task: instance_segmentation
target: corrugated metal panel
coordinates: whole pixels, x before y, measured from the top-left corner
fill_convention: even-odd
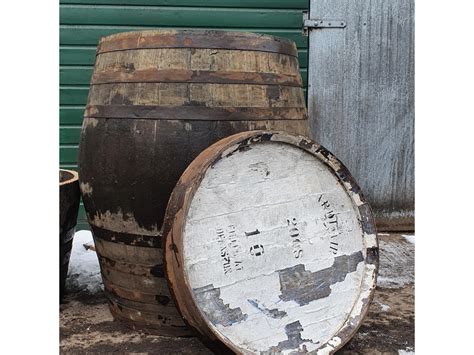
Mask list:
[[[226,8],[230,7],[243,8],[268,8],[299,9],[308,9],[308,0],[61,0],[60,4],[83,4],[102,5],[106,4],[111,5],[132,5],[139,6],[143,5],[154,6],[168,6],[191,7],[219,7]]]
[[[301,25],[301,10],[279,9],[257,9],[188,7],[154,6],[136,6],[86,5],[71,5],[63,4],[60,9],[61,25],[107,25],[179,27],[215,27],[220,28],[224,27],[235,28],[247,27],[276,29],[295,28]]]
[[[309,0],[60,0],[60,163],[63,168],[77,169],[77,150],[83,113],[87,99],[90,79],[95,59],[96,46],[100,37],[116,33],[137,30],[161,28],[174,28],[189,29],[193,28],[256,32],[289,38],[295,41],[298,47],[301,72],[306,87],[307,76],[308,38],[302,35],[302,11],[309,8]],[[82,228],[85,215],[81,206],[79,220]]]
[[[312,131],[315,138],[344,162],[360,185],[374,209],[380,226],[384,228],[389,221],[392,228],[402,228],[407,224],[413,223],[414,205],[414,1],[380,0],[349,1],[345,0],[311,0],[310,18],[346,21],[347,27],[343,29],[317,29],[310,32],[309,109]]]

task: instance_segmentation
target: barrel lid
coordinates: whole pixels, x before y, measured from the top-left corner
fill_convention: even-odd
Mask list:
[[[139,31],[127,32],[115,34],[101,38],[97,50],[97,54],[108,52],[127,50],[159,48],[199,48],[258,51],[270,52],[284,54],[296,57],[298,56],[297,48],[294,42],[288,39],[269,35],[246,32],[235,32],[212,30],[148,30],[146,31]]]
[[[358,186],[342,163],[327,150],[308,138],[276,131],[251,131],[230,136],[214,144],[199,155],[182,175],[169,201],[163,231],[165,242],[165,271],[173,297],[185,321],[216,349],[224,348],[239,353],[279,353],[312,352],[319,354],[332,353],[344,345],[359,327],[373,297],[378,266],[378,245],[372,213]]]

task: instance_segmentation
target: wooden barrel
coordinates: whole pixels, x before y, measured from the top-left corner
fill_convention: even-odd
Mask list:
[[[83,201],[101,259],[102,273],[114,316],[131,324],[157,328],[159,334],[176,333],[182,323],[170,299],[162,269],[162,256],[160,231],[168,199],[177,181],[187,166],[201,151],[220,139],[237,132],[255,129],[280,129],[303,134],[308,132],[307,117],[295,43],[288,40],[254,34],[211,31],[145,31],[113,35],[102,39],[99,44],[81,136],[79,158]]]
[[[311,352],[322,354],[332,353],[344,345],[356,331],[367,311],[373,295],[378,264],[378,245],[371,210],[347,169],[329,152],[308,138],[281,132],[256,131],[237,134],[219,141],[200,154],[190,165],[180,179],[170,199],[164,224],[166,274],[177,305],[186,322],[203,336],[204,340],[220,354],[230,350],[236,353],[291,354]]]
[[[78,174],[76,171],[60,169],[59,172],[59,186],[60,204],[59,208],[60,232],[60,258],[59,262],[60,268],[60,299],[62,299],[65,291],[65,281],[67,276],[68,268],[77,219],[80,199],[80,194],[78,178]]]

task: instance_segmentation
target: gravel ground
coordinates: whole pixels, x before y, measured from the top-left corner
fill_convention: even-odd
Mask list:
[[[414,237],[410,235],[380,233],[380,264],[379,281],[374,298],[366,318],[356,334],[337,354],[414,354]],[[167,338],[132,330],[114,321],[108,309],[105,297],[102,293],[90,294],[83,291],[68,294],[60,308],[60,354],[122,353],[161,354],[212,354],[197,338]]]

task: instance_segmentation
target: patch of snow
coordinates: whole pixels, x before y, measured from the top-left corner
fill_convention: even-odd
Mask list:
[[[378,233],[379,236],[388,236],[391,234],[387,233]]]
[[[398,350],[398,354],[401,355],[411,355],[415,354],[414,350],[412,350],[414,349],[409,347],[404,350]]]
[[[401,288],[405,286],[413,283],[413,277],[411,277],[407,275],[403,275],[391,277],[381,276],[379,275],[377,278],[377,285],[383,288]]]
[[[90,231],[82,230],[75,233],[72,248],[68,271],[68,276],[66,280],[66,290],[69,292],[77,292],[84,291],[90,294],[95,294],[103,291],[103,287],[99,264],[96,252],[89,246],[94,246],[92,234]]]
[[[410,284],[414,284],[415,279],[414,274],[414,244],[408,243],[402,243],[396,240],[379,240],[380,256],[379,266],[380,264],[379,273],[377,279],[377,285],[384,288],[399,288]]]
[[[402,234],[403,237],[410,243],[415,244],[415,236],[413,235],[404,235]]]
[[[378,301],[375,301],[373,302],[379,305],[382,312],[388,312],[390,310],[390,306],[389,306]]]

